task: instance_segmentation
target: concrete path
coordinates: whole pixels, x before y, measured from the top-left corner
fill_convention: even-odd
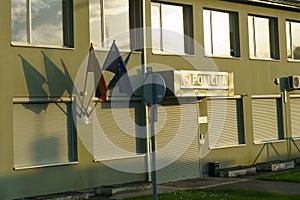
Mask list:
[[[233,189],[240,190],[255,191],[270,192],[274,193],[291,194],[300,194],[300,183],[294,183],[271,181],[252,180],[248,180],[250,181],[247,181],[225,185],[215,187],[213,188],[220,189]]]
[[[230,178],[212,177],[192,179],[186,180],[167,183],[158,185],[158,194],[165,193],[174,192],[179,190],[196,189],[222,189],[237,190],[258,191],[278,193],[287,194],[300,194],[300,183],[293,183],[273,181],[267,181],[257,180],[257,176],[252,177],[238,178]],[[145,190],[143,191],[137,191],[120,194],[117,194],[111,197],[94,197],[90,199],[96,200],[123,199],[131,197],[141,196],[148,195],[152,195],[152,190]]]
[[[158,194],[174,192],[179,190],[198,189],[204,189],[216,187],[220,187],[233,184],[237,184],[241,182],[249,181],[249,179],[233,178],[223,178],[209,177],[207,178],[191,179],[187,180],[172,182],[158,185]],[[130,197],[152,195],[152,190],[145,190],[143,191],[132,192],[121,194],[117,194],[109,198],[112,199],[124,199]]]

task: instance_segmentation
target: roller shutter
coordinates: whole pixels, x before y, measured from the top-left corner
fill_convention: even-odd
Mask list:
[[[96,124],[93,136],[93,140],[94,154],[95,160],[105,160],[116,159],[126,157],[136,156],[140,149],[137,149],[141,136],[142,132],[139,125],[141,119],[140,102],[127,103],[125,102],[115,102],[112,104],[109,102],[105,102],[100,104],[96,107],[96,116],[94,120],[94,124]]]
[[[208,122],[208,126],[209,146],[210,148],[223,147],[227,147],[234,146],[239,144],[238,131],[237,108],[236,99],[225,100],[227,99],[214,99],[212,100],[208,100],[207,104]]]
[[[300,138],[300,98],[290,98],[290,107],[291,119],[292,133],[292,137],[295,138]]]
[[[252,108],[253,126],[254,142],[261,142],[273,140],[278,140],[278,132],[279,128],[278,125],[277,104],[277,99],[272,98],[268,99],[265,99],[260,98],[256,99],[252,99]]]
[[[68,163],[77,160],[76,151],[76,136],[72,118],[71,108],[71,104],[59,103],[42,103],[38,104],[13,104],[13,126],[14,158],[14,168],[17,169],[34,167],[46,165],[52,165]]]
[[[197,104],[185,104],[181,105],[167,105],[159,106],[158,111],[158,121],[155,126],[156,126],[157,161],[157,165],[159,169],[157,173],[159,183],[167,182],[199,177],[199,173],[198,142],[197,138],[198,114],[198,109]],[[178,155],[178,159],[174,158]]]

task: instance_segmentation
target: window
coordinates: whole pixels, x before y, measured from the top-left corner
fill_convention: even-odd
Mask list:
[[[283,139],[283,132],[282,105],[281,98],[255,98],[253,99],[252,100],[252,110],[253,126],[254,142],[267,142],[269,141]]]
[[[14,169],[23,169],[37,167],[59,165],[75,163],[77,162],[77,140],[75,127],[73,122],[72,111],[72,105],[69,103],[45,103],[36,102],[32,103],[13,103],[13,131],[14,153]]]
[[[252,15],[248,16],[248,26],[249,40],[249,44],[250,58],[263,59],[279,59],[279,53],[278,30],[278,25],[277,20],[278,19],[274,18],[251,16]]]
[[[28,44],[41,45],[60,46],[73,47],[73,9],[72,0],[11,0],[11,11],[12,40],[13,44]]]
[[[238,13],[233,12],[221,11],[216,11],[204,9],[203,13],[204,23],[204,47],[206,56],[227,56],[240,57],[239,31]]]
[[[211,148],[226,147],[237,146],[235,145],[245,144],[244,133],[243,107],[242,99],[212,99],[207,101],[208,128],[209,146]]]
[[[173,5],[169,4],[157,3],[151,2],[151,15],[152,37],[152,48],[153,52],[163,53],[182,54],[193,54],[193,20],[192,7],[183,5]]]
[[[95,48],[100,48],[109,49],[114,39],[121,50],[130,50],[130,27],[137,24],[130,23],[130,11],[137,12],[136,9],[137,1],[121,0],[90,0],[89,7],[90,15],[89,19],[90,27],[90,39],[91,43],[93,43]]]
[[[94,127],[93,142],[93,151],[94,159],[98,161],[103,160],[107,160],[128,157],[134,157],[142,153],[146,152],[145,146],[144,133],[142,129],[139,125],[142,123],[141,118],[141,102],[133,102],[129,103],[119,102],[112,103],[108,102],[104,102],[95,107],[95,111],[97,116],[94,120],[96,120],[100,123]]]
[[[292,97],[290,95],[290,111],[291,121],[292,133],[292,137],[295,138],[300,139],[300,98]]]
[[[286,28],[287,46],[287,55],[289,59],[291,59],[300,60],[300,22],[286,21]]]

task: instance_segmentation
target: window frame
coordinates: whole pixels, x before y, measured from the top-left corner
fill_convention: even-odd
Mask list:
[[[244,108],[243,97],[236,99],[236,111],[237,119],[238,135],[238,143],[241,145],[245,144],[245,130],[244,113]]]
[[[290,61],[300,61],[300,56],[299,58],[295,58],[294,52],[293,49],[293,38],[291,26],[291,23],[296,23],[300,25],[300,21],[286,19],[285,24],[286,24],[285,29],[286,27],[286,39],[287,45],[286,43],[287,47],[287,59]],[[288,56],[289,50],[291,55],[289,57],[289,54]]]
[[[121,51],[128,52],[132,50],[138,51],[142,49],[142,44],[143,38],[142,31],[138,29],[142,28],[142,20],[143,22],[141,10],[142,10],[142,3],[138,0],[127,0],[128,4],[128,24],[129,22],[128,30],[129,34],[128,38],[129,42],[128,47],[124,48],[120,45],[119,47]],[[106,35],[105,20],[101,20],[105,18],[105,7],[104,5],[106,0],[97,0],[100,4],[100,18],[96,20],[100,20],[100,28],[99,32],[101,33],[100,44],[94,44],[95,51],[96,50],[101,50],[105,51],[110,49],[110,44],[105,45],[104,43],[108,38],[107,39],[105,35]],[[90,43],[93,43],[94,38],[92,38],[91,33],[91,15],[89,15],[89,27],[90,25],[89,31]],[[90,7],[90,3],[89,6],[89,12],[91,12]],[[117,39],[116,42],[118,43]]]
[[[239,13],[234,11],[224,10],[215,9],[209,8],[203,8],[203,26],[205,23],[204,11],[209,11],[209,19],[210,17],[209,25],[210,29],[209,32],[211,41],[210,42],[210,46],[211,52],[207,55],[206,52],[205,41],[204,41],[204,52],[205,56],[210,57],[218,57],[235,58],[239,58],[241,57],[240,46],[240,40],[239,19]],[[213,39],[212,34],[213,36],[212,23],[212,12],[228,13],[229,17],[229,47],[230,55],[226,55],[214,54],[213,49]],[[204,40],[205,40],[205,37],[204,36]],[[205,29],[205,27],[202,28]]]
[[[13,41],[12,37],[11,40],[11,45],[14,46],[26,46],[35,47],[56,48],[60,48],[65,49],[74,48],[74,27],[73,4],[73,0],[63,0],[61,1],[62,5],[62,24],[63,42],[62,46],[56,45],[37,43],[33,43],[32,41],[32,37],[31,6],[31,0],[26,0],[26,33],[27,35],[26,42]],[[13,33],[14,32],[11,32],[11,37]],[[12,23],[11,25],[11,31],[12,29]],[[12,13],[11,16],[12,18]]]
[[[179,55],[194,55],[194,31],[193,10],[193,6],[191,5],[166,2],[156,1],[151,1],[150,8],[151,9],[152,9],[152,5],[155,4],[159,5],[160,9],[160,39],[159,44],[160,42],[160,49],[155,49],[154,50],[153,45],[152,32],[151,35],[151,42],[152,54],[156,54]],[[184,48],[182,53],[176,52],[171,51],[173,50],[164,49],[163,44],[163,35],[162,22],[162,18],[161,5],[181,6],[183,10],[182,17],[183,15],[183,26],[184,42],[183,46]],[[151,30],[152,28],[152,14],[150,18],[151,20]]]
[[[263,60],[280,60],[279,40],[278,22],[278,18],[276,17],[265,16],[252,14],[248,14],[248,37],[249,51],[249,55],[250,59]],[[255,27],[255,18],[268,19],[269,21],[268,27],[269,33],[270,56],[268,57],[261,57],[257,56],[257,52],[255,32],[256,28]],[[251,24],[252,26],[252,35],[250,35],[250,26]],[[253,49],[251,49],[250,41],[254,42],[253,43]],[[250,24],[249,23],[250,18],[252,18],[252,23]]]

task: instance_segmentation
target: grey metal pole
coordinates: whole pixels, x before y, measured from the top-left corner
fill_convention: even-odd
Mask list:
[[[146,102],[150,105],[151,136],[151,146],[152,152],[151,156],[152,160],[151,164],[151,176],[152,180],[153,196],[153,200],[157,200],[157,177],[156,170],[157,166],[156,161],[156,156],[155,129],[155,123],[157,120],[157,104],[162,101],[165,96],[166,88],[165,82],[161,75],[157,73],[152,73],[152,71],[150,67],[146,70],[148,71],[146,79],[144,80],[143,91],[143,97]]]
[[[156,165],[156,153],[155,136],[155,121],[156,115],[155,117],[157,106],[155,105],[151,105],[150,110],[151,128],[151,138],[152,156],[152,171],[151,175],[152,179],[153,197],[153,200],[157,200],[157,182]]]

